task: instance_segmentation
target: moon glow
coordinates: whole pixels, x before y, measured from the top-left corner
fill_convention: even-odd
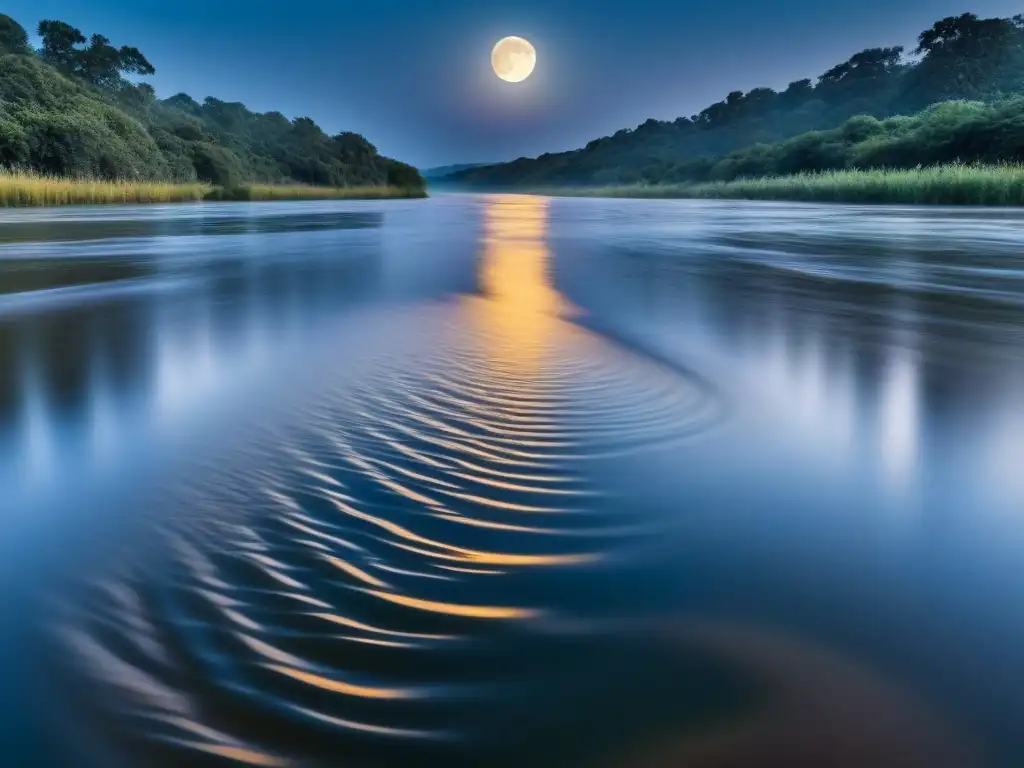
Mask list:
[[[520,37],[510,36],[502,39],[494,46],[491,56],[491,61],[495,74],[500,78],[508,82],[521,82],[530,76],[536,65],[536,51],[530,42]]]

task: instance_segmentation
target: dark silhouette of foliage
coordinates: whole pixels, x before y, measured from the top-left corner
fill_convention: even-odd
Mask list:
[[[0,14],[0,54],[6,53],[23,55],[31,53],[26,30],[14,19],[6,15]]]
[[[412,166],[396,160],[389,160],[387,163],[387,173],[386,180],[388,186],[413,189],[421,187],[423,182],[420,174],[418,170]]]
[[[136,47],[122,46],[118,51],[118,62],[120,71],[125,74],[134,74],[146,76],[155,74],[155,68]]]
[[[155,75],[155,68],[136,47],[123,46],[119,49],[112,46],[108,38],[99,34],[92,34],[87,47],[78,47],[88,42],[81,31],[63,22],[54,20],[43,20],[38,27],[38,33],[42,40],[41,54],[44,60],[66,73],[83,79],[95,85],[113,88],[121,83],[123,75]]]
[[[42,39],[41,55],[46,62],[65,71],[73,71],[78,53],[75,46],[87,42],[81,31],[64,22],[53,20],[43,20],[38,24],[37,33]]]

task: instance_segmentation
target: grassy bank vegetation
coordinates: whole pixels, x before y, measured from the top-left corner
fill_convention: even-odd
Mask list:
[[[333,187],[257,184],[225,188],[202,183],[181,183],[146,181],[112,181],[50,177],[28,173],[0,172],[0,207],[10,207],[105,204],[168,203],[196,202],[206,200],[246,201],[353,199],[377,199],[421,197],[425,194],[422,188],[414,187],[406,188],[390,186]]]
[[[174,183],[135,181],[116,181],[63,179],[23,173],[0,173],[0,206],[7,207],[66,205],[72,204],[151,203],[189,202],[202,200],[210,188],[202,183]]]
[[[971,205],[1005,206],[1024,205],[1024,165],[976,165],[950,164],[911,169],[840,170],[692,184],[631,185],[573,189],[565,188],[543,190],[544,195],[571,196],[658,198],[780,200],[822,202]]]

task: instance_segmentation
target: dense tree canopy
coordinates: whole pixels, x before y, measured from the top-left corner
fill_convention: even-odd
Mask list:
[[[913,116],[896,116],[881,120],[867,115],[854,116],[835,129],[808,132],[774,144],[758,144],[714,158],[702,158],[668,167],[657,181],[661,183],[716,181],[842,169],[907,168],[955,162],[1024,163],[1024,96],[990,102],[957,100],[938,103]]]
[[[17,21],[6,15],[0,14],[0,53],[27,54],[31,52],[26,31]]]
[[[1024,17],[984,19],[968,13],[940,20],[919,34],[913,60],[905,59],[903,47],[875,47],[860,51],[815,78],[796,81],[780,92],[763,86],[747,92],[735,91],[695,115],[670,121],[647,120],[643,124],[591,142],[583,149],[466,170],[448,177],[451,181],[480,186],[510,186],[579,185],[696,180],[817,169],[850,167],[851,163],[907,162],[901,158],[930,156],[965,160],[991,156],[970,144],[950,157],[945,150],[936,155],[925,150],[911,152],[907,142],[932,140],[916,133],[900,145],[902,154],[892,153],[890,129],[903,124],[895,115],[911,115],[943,101],[995,102],[1024,93]],[[1016,132],[993,134],[1001,158],[1023,159],[1019,148],[1005,142],[1017,141]],[[945,107],[943,121],[953,114],[982,121],[977,104]],[[848,145],[876,141],[878,148],[849,155]],[[884,133],[888,138],[871,137],[864,132]],[[923,121],[934,127],[935,115]]]
[[[333,186],[394,185],[419,188],[424,183],[415,169],[379,154],[376,147],[359,134],[347,132],[329,136],[308,116],[290,120],[278,112],[254,113],[241,104],[207,97],[201,104],[184,93],[159,101],[151,85],[134,80],[156,72],[141,50],[128,46],[115,47],[103,34],[86,35],[80,30],[59,20],[43,20],[36,28],[42,43],[38,52],[31,50],[25,29],[14,20],[0,14],[0,165],[50,174],[135,179],[201,180],[229,187],[243,182],[298,183]]]

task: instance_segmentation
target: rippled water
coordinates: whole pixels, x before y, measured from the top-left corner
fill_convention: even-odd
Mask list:
[[[7,637],[1,659],[6,764],[145,765],[850,765],[1019,765],[1024,758],[1022,519],[1024,512],[1024,215],[978,210],[443,196],[424,202],[273,204],[17,212],[0,221],[0,482],[4,482]]]

